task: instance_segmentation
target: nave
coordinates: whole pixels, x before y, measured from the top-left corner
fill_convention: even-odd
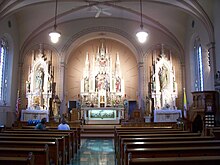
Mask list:
[[[72,160],[70,165],[116,165],[114,147],[114,140],[111,138],[106,139],[96,138],[90,138],[86,139],[82,139],[81,141],[81,145],[80,149],[74,159]]]

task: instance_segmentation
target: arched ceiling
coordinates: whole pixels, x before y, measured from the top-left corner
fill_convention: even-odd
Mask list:
[[[213,30],[212,23],[209,16],[202,7],[208,3],[208,0],[193,1],[187,0],[142,0],[143,16],[143,21],[144,27],[147,31],[149,27],[154,28],[162,32],[167,35],[175,41],[180,49],[184,45],[186,30],[186,26],[188,19],[192,17],[202,23],[207,31],[210,41],[213,41]],[[58,0],[58,12],[57,21],[58,27],[69,22],[77,22],[77,20],[91,20],[94,25],[99,19],[112,20],[117,20],[119,19],[134,22],[135,25],[140,23],[140,2],[137,0]],[[55,0],[21,0],[17,1],[13,0],[0,0],[0,22],[13,16],[15,16],[19,31],[20,47],[24,46],[24,42],[29,42],[32,38],[41,32],[53,28],[54,22]],[[98,18],[94,17],[98,13],[94,10],[98,7],[111,14],[105,14],[101,12]],[[132,26],[134,32],[138,27],[136,26]],[[67,35],[72,36],[72,33]]]

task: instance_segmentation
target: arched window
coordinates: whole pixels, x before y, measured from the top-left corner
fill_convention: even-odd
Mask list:
[[[195,70],[195,83],[194,81],[195,87],[195,91],[203,91],[204,89],[204,80],[203,82],[204,78],[203,68],[202,55],[202,47],[200,43],[200,41],[198,38],[196,41],[195,39],[194,46],[194,62],[195,66],[194,64]]]
[[[7,88],[8,84],[7,77],[7,69],[8,65],[7,67],[8,51],[9,53],[8,49],[8,45],[7,41],[3,38],[0,38],[0,43],[1,47],[0,52],[0,105],[6,105],[7,93]]]

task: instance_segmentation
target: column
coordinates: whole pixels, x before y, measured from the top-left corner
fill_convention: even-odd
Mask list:
[[[138,98],[138,108],[142,108],[143,110],[144,106],[144,96],[143,98],[144,94],[144,69],[143,64],[144,64],[143,62],[139,62],[138,65],[138,90],[137,94]]]
[[[62,112],[60,112],[61,114],[65,112],[66,110],[66,95],[64,87],[65,85],[65,64],[64,62],[60,62],[60,81],[59,88],[60,86],[59,94],[61,102],[60,109]]]

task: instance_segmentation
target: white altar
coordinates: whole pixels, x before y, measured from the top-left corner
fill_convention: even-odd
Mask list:
[[[49,111],[47,110],[33,110],[27,109],[29,110],[22,110],[21,113],[21,119],[20,119],[21,121],[36,120],[41,120],[42,118],[46,118],[48,123],[49,119]]]
[[[100,108],[96,107],[86,107],[81,109],[81,117],[83,121],[84,119],[84,124],[118,124],[120,123],[120,119],[124,119],[124,108],[108,107],[104,107]]]
[[[154,122],[177,122],[177,120],[179,117],[182,118],[182,111],[180,110],[154,110]]]

